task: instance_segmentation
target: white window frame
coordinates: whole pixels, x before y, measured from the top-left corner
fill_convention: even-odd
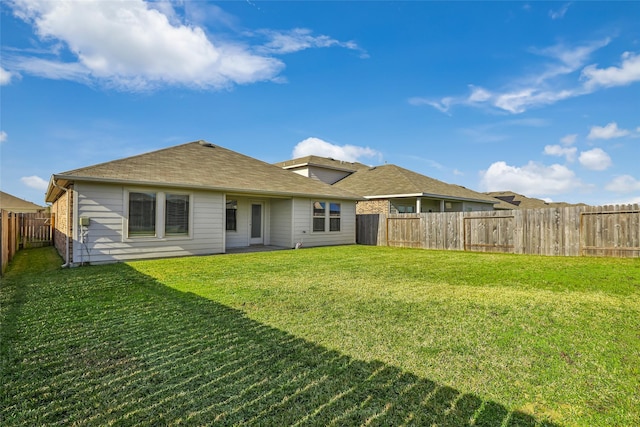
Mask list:
[[[311,231],[318,234],[323,233],[338,233],[342,231],[342,217],[343,203],[338,201],[324,200],[315,199],[311,201]],[[315,203],[324,203],[324,228],[322,231],[318,231],[314,230],[314,223],[316,219],[321,218],[320,216],[315,216]],[[340,208],[340,216],[331,216],[331,204],[338,205]],[[331,219],[339,219],[340,226],[338,230],[331,230]]]
[[[123,241],[128,242],[156,241],[163,240],[180,240],[193,239],[193,229],[194,224],[193,220],[194,214],[193,193],[189,192],[168,190],[160,190],[151,188],[128,188],[124,190],[123,204],[124,208],[122,236],[123,236]],[[156,211],[155,236],[147,235],[143,236],[129,235],[129,199],[131,193],[155,193],[156,197]],[[175,195],[189,196],[188,233],[166,235],[165,224],[166,194]]]

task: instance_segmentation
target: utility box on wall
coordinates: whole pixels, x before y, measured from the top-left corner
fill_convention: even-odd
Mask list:
[[[90,218],[88,217],[80,217],[79,220],[79,225],[84,227],[89,226],[90,220]]]

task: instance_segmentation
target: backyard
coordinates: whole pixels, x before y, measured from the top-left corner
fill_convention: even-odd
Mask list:
[[[346,246],[295,250],[168,259],[66,269],[53,248],[21,250],[10,265],[0,288],[0,420],[3,425],[273,425],[315,425],[640,426],[640,259],[553,257],[421,250],[363,246]]]

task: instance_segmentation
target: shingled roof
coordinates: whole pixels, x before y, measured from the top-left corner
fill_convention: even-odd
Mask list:
[[[573,204],[562,202],[547,202],[541,199],[527,197],[521,194],[510,191],[497,191],[493,192],[486,192],[485,194],[497,199],[501,202],[494,207],[501,209],[530,209],[553,208],[573,206],[586,206],[582,203],[578,204]]]
[[[44,210],[46,208],[4,192],[0,191],[0,208],[10,212],[19,213],[36,212]]]
[[[337,182],[333,186],[361,195],[367,198],[385,198],[402,196],[425,197],[433,197],[453,200],[476,201],[492,203],[497,202],[494,198],[458,185],[450,184],[431,178],[392,164],[365,169],[361,169],[349,176]]]
[[[335,170],[341,170],[349,172],[354,172],[363,169],[368,169],[370,166],[357,162],[351,162],[325,157],[311,155],[276,163],[275,165],[285,169],[290,169],[313,166],[318,167],[324,167]]]
[[[336,188],[324,183],[304,177],[276,166],[204,141],[196,141],[130,157],[52,175],[47,193],[46,200],[51,203],[63,192],[54,183],[64,186],[73,181],[83,181],[193,188],[252,194],[299,196],[332,198],[356,200],[360,198],[347,190]]]

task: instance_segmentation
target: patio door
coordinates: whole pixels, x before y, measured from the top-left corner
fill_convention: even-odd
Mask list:
[[[263,229],[263,203],[251,203],[251,209],[249,229],[250,229],[250,244],[255,245],[264,244]]]

